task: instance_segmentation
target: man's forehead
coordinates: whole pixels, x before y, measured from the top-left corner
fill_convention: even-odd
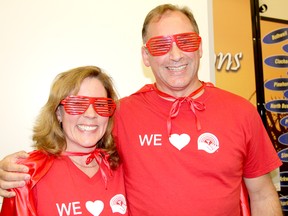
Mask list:
[[[144,42],[145,44],[150,38],[160,36],[165,36],[170,35],[179,34],[187,32],[195,32],[195,30],[192,24],[190,19],[185,14],[180,11],[173,11],[169,10],[167,11],[166,11],[162,14],[155,15],[149,22],[149,23],[146,27],[146,32],[143,43]]]

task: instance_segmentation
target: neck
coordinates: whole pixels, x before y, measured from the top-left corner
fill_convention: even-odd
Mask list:
[[[89,149],[89,152],[80,152],[70,151],[68,150],[62,153],[64,155],[68,156],[75,166],[88,176],[90,177],[94,176],[97,172],[99,168],[99,167],[98,163],[94,160],[92,160],[88,165],[87,163],[87,159],[89,156],[93,151],[92,149]],[[86,151],[88,150],[86,149],[85,149]]]
[[[88,165],[85,163],[86,157],[85,158],[83,156],[68,156],[72,162],[73,162],[76,167],[84,173],[90,178],[94,176],[98,171],[99,169],[99,165],[94,161],[92,162]],[[84,159],[83,161],[83,157]]]
[[[197,98],[198,97],[203,94],[205,86],[205,83],[201,81],[197,80],[197,81],[193,86],[193,88],[188,88],[184,90],[186,91],[176,91],[176,90],[168,91],[162,90],[160,87],[159,89],[156,82],[155,84],[155,89],[159,95],[159,96],[168,100],[173,100],[178,98],[189,97],[193,99]]]
[[[97,162],[95,160],[93,161],[89,164],[86,163],[86,161],[88,157],[89,156],[68,156],[73,163],[79,167],[88,168],[92,168],[98,166]]]

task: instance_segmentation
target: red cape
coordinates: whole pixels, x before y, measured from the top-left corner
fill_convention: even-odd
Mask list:
[[[27,181],[25,187],[10,189],[16,193],[16,196],[11,198],[4,198],[1,211],[0,216],[37,216],[37,213],[33,197],[32,189],[37,183],[48,171],[52,165],[55,157],[44,153],[40,151],[32,151],[27,159],[22,159],[17,162],[25,165],[29,167],[29,174],[31,175],[31,179]]]

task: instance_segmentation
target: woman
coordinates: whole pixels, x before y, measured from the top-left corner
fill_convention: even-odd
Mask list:
[[[33,139],[35,151],[31,152],[29,158],[18,162],[29,166],[31,178],[24,187],[13,189],[18,196],[4,199],[0,215],[19,215],[23,216],[38,215],[44,216],[63,215],[127,215],[127,211],[122,168],[119,162],[119,157],[111,134],[113,123],[112,116],[116,107],[117,96],[113,88],[111,79],[96,66],[87,66],[73,69],[58,75],[53,83],[47,103],[43,107],[34,127]]]

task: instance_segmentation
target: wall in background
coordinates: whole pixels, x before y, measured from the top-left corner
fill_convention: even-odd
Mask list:
[[[144,84],[154,82],[152,72],[142,64],[141,53],[141,33],[142,23],[147,13],[158,4],[167,3],[175,3],[181,5],[188,5],[192,10],[199,24],[203,43],[204,54],[200,71],[200,76],[202,80],[214,82],[213,50],[212,1],[184,0],[171,1],[157,0],[143,0],[133,1],[125,0],[119,1],[113,0],[101,1],[87,0],[83,1],[71,0],[54,0],[46,1],[30,0],[26,1],[13,0],[9,1],[0,1],[0,26],[1,30],[0,39],[0,91],[1,96],[0,117],[2,124],[0,132],[0,159],[10,153],[20,150],[30,150],[32,129],[34,120],[47,99],[51,83],[56,74],[74,67],[86,65],[98,65],[112,76],[121,97],[128,95],[139,89]]]
[[[213,3],[214,39],[215,43],[215,67],[216,85],[221,88],[241,96],[248,100],[256,106],[256,100],[255,71],[254,66],[253,43],[252,28],[251,17],[250,0],[244,0],[240,1],[236,0],[214,0]]]

